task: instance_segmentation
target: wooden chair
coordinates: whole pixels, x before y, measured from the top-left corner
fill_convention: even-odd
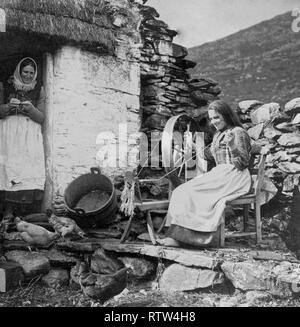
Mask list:
[[[225,242],[225,238],[242,237],[247,237],[255,234],[257,243],[261,242],[262,238],[261,225],[261,206],[260,202],[265,165],[266,158],[266,154],[261,154],[260,160],[258,165],[258,169],[249,168],[252,178],[253,182],[253,186],[250,192],[247,194],[227,203],[229,205],[242,205],[244,210],[243,224],[244,228],[244,232],[236,232],[229,235],[225,235],[225,216],[223,221],[220,226],[220,246],[224,248]],[[247,232],[246,229],[247,223],[249,216],[249,209],[252,203],[254,207],[256,227],[256,232]]]

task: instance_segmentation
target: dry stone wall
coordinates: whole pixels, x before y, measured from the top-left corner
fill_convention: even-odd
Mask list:
[[[187,69],[195,67],[196,63],[186,59],[188,52],[186,48],[173,42],[173,38],[176,36],[177,32],[170,29],[166,23],[159,19],[159,14],[154,8],[147,6],[139,6],[142,17],[142,21],[140,27],[140,31],[143,45],[141,51],[141,108],[143,121],[142,122],[142,131],[162,130],[169,117],[183,113],[186,113],[195,119],[203,116],[206,112],[206,105],[217,97],[221,90],[215,81],[208,79],[199,78],[191,79]]]
[[[285,194],[291,196],[295,185],[299,185],[300,171],[300,98],[294,98],[282,107],[277,103],[273,102],[269,103],[265,103],[255,100],[250,100],[239,102],[237,110],[241,120],[248,132],[252,140],[256,145],[268,147],[270,151],[266,159],[266,175],[274,181],[278,189]]]

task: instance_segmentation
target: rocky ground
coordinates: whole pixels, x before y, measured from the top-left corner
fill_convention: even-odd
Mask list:
[[[36,276],[29,281],[21,283],[16,289],[0,294],[0,307],[115,307],[142,307],[146,308],[157,307],[244,307],[296,307],[300,306],[299,292],[292,292],[294,278],[290,279],[290,274],[298,264],[298,260],[289,252],[284,251],[284,244],[276,236],[276,242],[271,238],[266,240],[264,246],[269,246],[258,251],[254,245],[249,247],[239,247],[239,250],[231,247],[221,250],[202,251],[203,255],[213,255],[214,259],[224,262],[222,267],[227,279],[221,283],[214,282],[210,287],[185,291],[167,290],[174,287],[174,280],[180,278],[180,271],[169,281],[167,272],[173,269],[185,269],[185,274],[190,274],[189,281],[194,288],[192,268],[186,267],[166,261],[160,262],[155,272],[145,280],[141,279],[141,273],[147,274],[146,267],[141,265],[135,268],[135,276],[140,278],[130,278],[127,285],[122,292],[104,302],[93,299],[84,294],[79,285],[72,279],[62,286],[53,283],[42,274]],[[277,282],[272,283],[272,275],[275,279],[275,265],[277,270],[281,267],[286,275],[279,271]],[[203,276],[199,274],[199,283],[206,283],[209,276]],[[271,275],[267,277],[269,266],[273,269]],[[182,282],[186,288],[192,287]],[[271,245],[274,251],[269,251]],[[124,263],[129,261],[123,258]],[[293,269],[288,269],[284,267],[288,266]],[[294,287],[299,285],[296,281]],[[230,280],[234,283],[234,287]]]
[[[0,295],[0,307],[296,307],[300,306],[300,300],[296,298],[280,299],[270,295],[266,292],[252,291],[245,293],[237,291],[231,294],[224,294],[224,290],[220,290],[216,292],[210,290],[188,293],[181,292],[169,294],[152,289],[150,284],[138,285],[131,284],[121,293],[103,304],[85,296],[77,286],[67,286],[54,289],[43,286],[37,283],[34,283]]]
[[[290,215],[285,211],[286,219],[272,214],[272,219],[265,217],[263,221],[263,242],[257,246],[254,238],[227,240],[225,248],[196,250],[184,249],[163,249],[150,243],[134,239],[121,245],[118,239],[108,239],[106,235],[113,232],[106,230],[98,233],[98,238],[90,237],[81,241],[59,241],[50,249],[33,249],[31,253],[27,246],[20,241],[5,239],[4,246],[6,259],[21,265],[26,276],[17,288],[0,294],[0,307],[149,307],[280,307],[299,306],[300,266],[299,256],[287,248],[284,239],[278,235],[282,228],[275,223],[278,219],[287,223]],[[125,284],[112,280],[109,288],[121,287],[119,291],[109,295],[109,299],[103,302],[98,299],[104,294],[97,286],[99,282],[105,283],[101,276],[110,276],[124,267],[132,269]],[[240,229],[241,219],[228,219],[227,229],[232,231]],[[89,272],[80,272],[82,262],[88,262],[90,268]],[[136,226],[136,234],[140,234],[143,229]],[[6,236],[12,238],[16,232],[9,232]],[[91,281],[94,288],[91,291]]]

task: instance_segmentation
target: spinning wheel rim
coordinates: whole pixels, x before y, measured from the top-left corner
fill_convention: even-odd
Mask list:
[[[162,154],[162,160],[163,166],[167,174],[168,179],[172,182],[173,189],[183,183],[177,175],[176,171],[170,172],[176,167],[173,159],[172,146],[175,125],[178,123],[179,119],[184,117],[188,119],[192,123],[194,123],[196,127],[197,125],[196,121],[191,117],[185,114],[181,114],[176,116],[172,116],[167,122],[163,131],[162,136],[161,142]]]

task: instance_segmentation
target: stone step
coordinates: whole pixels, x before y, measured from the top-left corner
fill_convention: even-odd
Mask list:
[[[118,241],[108,241],[106,240],[100,243],[105,250],[121,253],[132,253],[139,254],[147,256],[154,257],[171,260],[187,266],[201,267],[211,269],[215,269],[221,264],[222,260],[217,259],[210,255],[204,253],[198,250],[177,248],[168,248],[161,246],[156,246],[148,244],[136,242],[134,243],[121,243]]]

